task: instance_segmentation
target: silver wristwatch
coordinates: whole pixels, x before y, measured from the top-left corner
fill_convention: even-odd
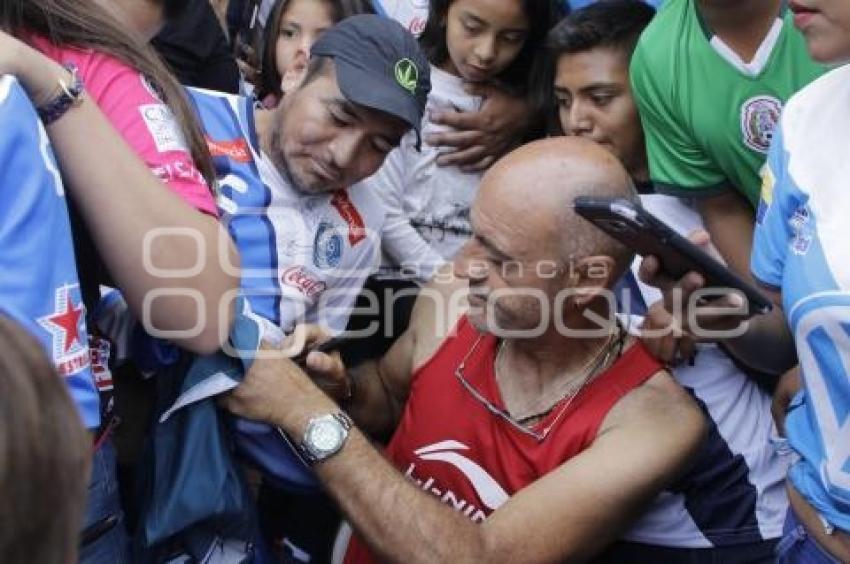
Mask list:
[[[351,418],[345,412],[339,411],[335,413],[313,417],[309,420],[299,447],[304,460],[311,465],[326,459],[338,452],[344,444],[353,425]]]

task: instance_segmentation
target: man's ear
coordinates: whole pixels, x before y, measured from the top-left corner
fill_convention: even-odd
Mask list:
[[[602,294],[615,283],[614,277],[616,273],[616,260],[609,255],[593,255],[576,260],[573,264],[573,276],[577,278],[574,288],[575,294],[575,304],[580,309],[585,307]]]

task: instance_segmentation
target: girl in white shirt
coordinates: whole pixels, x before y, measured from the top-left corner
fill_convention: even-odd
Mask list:
[[[482,98],[466,92],[469,86],[484,83],[497,83],[520,94],[525,92],[534,52],[542,45],[546,34],[560,15],[560,2],[556,0],[432,0],[427,22],[419,41],[431,63],[432,88],[422,129],[423,138],[441,129],[428,118],[428,113],[435,110],[478,111]],[[386,207],[387,218],[382,236],[383,259],[379,277],[426,282],[438,266],[453,257],[470,235],[469,210],[481,177],[480,172],[465,172],[456,167],[439,167],[436,161],[441,151],[436,147],[424,145],[418,151],[416,134],[406,136],[399,147],[391,153],[378,173],[366,181],[381,197]]]

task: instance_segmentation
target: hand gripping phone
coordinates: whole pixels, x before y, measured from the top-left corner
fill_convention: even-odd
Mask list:
[[[582,196],[574,199],[575,212],[641,256],[657,256],[663,270],[671,279],[678,280],[692,270],[700,273],[705,279],[705,288],[727,288],[739,291],[746,299],[750,313],[766,313],[772,309],[773,303],[753,286],[639,205],[625,199],[586,197]]]

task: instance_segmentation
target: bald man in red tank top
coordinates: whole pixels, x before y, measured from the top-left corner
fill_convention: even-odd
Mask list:
[[[555,138],[528,144],[505,157],[486,173],[472,209],[473,236],[449,271],[441,272],[419,296],[407,331],[382,359],[347,370],[338,358],[314,351],[307,358],[307,371],[327,383],[325,387],[345,404],[345,412],[289,359],[257,360],[243,383],[225,402],[234,413],[274,423],[297,440],[321,481],[357,531],[345,550],[345,562],[396,561],[544,562],[587,559],[616,538],[649,501],[682,472],[703,437],[704,423],[699,409],[658,362],[617,324],[611,289],[633,259],[631,252],[574,214],[572,199],[581,195],[636,198],[625,170],[613,156],[590,142],[573,138]],[[393,436],[382,457],[365,436]],[[320,327],[305,328],[308,343],[324,338]]]

